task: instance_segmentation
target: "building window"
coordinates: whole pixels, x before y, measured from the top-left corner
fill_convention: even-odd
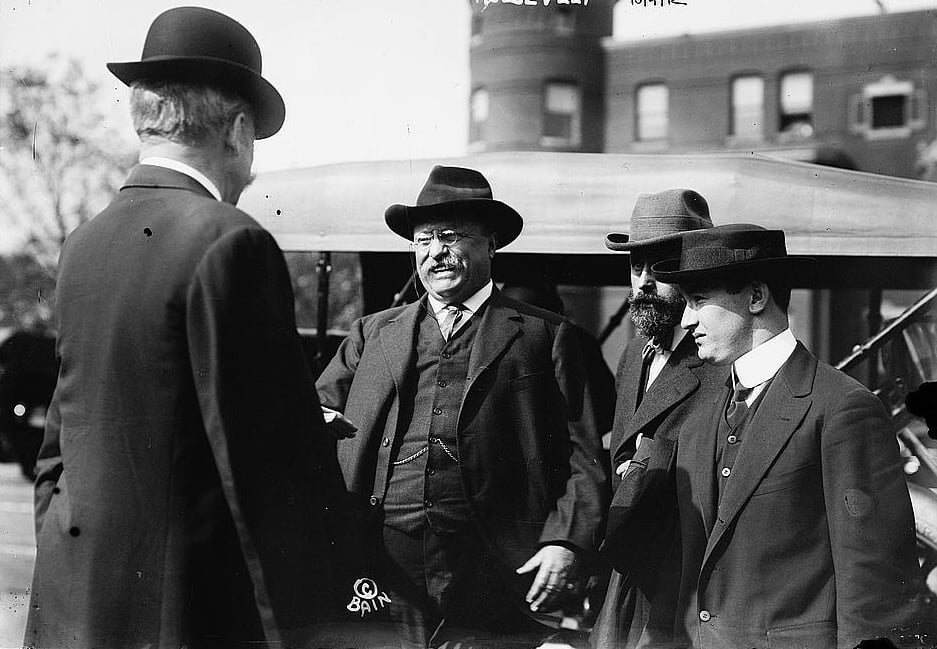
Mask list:
[[[479,88],[472,92],[470,103],[470,142],[478,142],[483,141],[484,137],[483,127],[488,118],[489,112],[489,104],[490,100],[488,91],[483,88]]]
[[[551,146],[579,146],[580,140],[581,102],[578,84],[565,82],[550,82],[545,85],[544,94],[544,112],[542,145]]]
[[[730,135],[742,138],[761,138],[763,131],[763,117],[764,81],[762,77],[754,75],[737,76],[732,82],[731,114]]]
[[[635,130],[636,140],[640,141],[659,140],[666,139],[668,135],[668,121],[669,91],[667,86],[663,83],[644,84],[637,89],[636,98],[636,119]]]
[[[779,131],[795,136],[804,137],[810,137],[813,133],[813,75],[808,72],[791,72],[783,75],[780,80],[779,95],[780,112],[779,121]]]
[[[853,97],[850,113],[850,127],[855,132],[862,133],[869,139],[879,139],[899,137],[909,137],[913,131],[923,129],[926,124],[925,110],[926,98],[924,90],[914,88],[912,81],[901,81],[887,75],[877,82],[865,85],[860,94]]]

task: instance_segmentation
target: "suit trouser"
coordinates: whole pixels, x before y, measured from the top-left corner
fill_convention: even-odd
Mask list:
[[[385,562],[385,578],[391,600],[388,609],[404,647],[502,647],[516,649],[538,646],[551,630],[528,618],[512,599],[498,573],[505,570],[487,550],[481,539],[474,533],[467,531],[456,534],[437,534],[428,526],[412,535],[384,526],[383,531]]]

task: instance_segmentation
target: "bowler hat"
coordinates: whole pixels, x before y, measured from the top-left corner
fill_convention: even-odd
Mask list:
[[[630,220],[629,233],[610,232],[606,237],[606,245],[609,249],[617,251],[629,251],[636,248],[674,243],[682,237],[685,232],[713,227],[707,202],[699,193],[690,189],[669,189],[655,194],[640,194],[636,202]]]
[[[483,175],[476,170],[458,167],[449,167],[437,165],[432,170],[417,199],[415,206],[393,204],[385,210],[385,220],[391,231],[408,240],[412,240],[415,226],[435,220],[466,221],[481,224],[497,234],[497,244],[499,248],[505,246],[517,237],[523,226],[523,219],[514,209],[500,201],[492,199],[491,187]]]
[[[728,276],[736,277],[769,276],[783,274],[795,283],[806,277],[813,268],[814,261],[812,257],[787,255],[783,230],[769,230],[753,224],[730,224],[686,233],[682,240],[680,258],[664,260],[654,264],[652,270],[656,280],[667,283],[683,283],[721,278]]]
[[[202,82],[229,89],[245,99],[254,110],[256,139],[262,139],[271,136],[279,130],[285,118],[285,105],[279,92],[261,76],[262,60],[260,49],[255,39],[240,23],[221,13],[200,7],[176,7],[168,10],[156,17],[148,30],[140,62],[107,63],[107,68],[122,82],[129,85],[138,80]]]

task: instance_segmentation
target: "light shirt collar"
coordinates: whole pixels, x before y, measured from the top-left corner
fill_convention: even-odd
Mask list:
[[[161,167],[176,171],[192,178],[204,187],[216,200],[221,201],[221,193],[213,182],[201,172],[189,165],[180,161],[168,158],[155,156],[150,156],[141,160],[139,164]]]
[[[489,282],[473,295],[462,302],[466,310],[463,315],[463,322],[469,319],[489,298],[493,291],[493,281],[489,279]],[[440,301],[428,294],[427,296],[433,315],[438,317],[441,311],[446,308],[447,303]]]
[[[754,388],[773,378],[792,354],[796,346],[797,342],[790,328],[787,329],[743,355],[734,362],[733,371],[737,380],[744,388]]]
[[[673,352],[680,343],[687,332],[681,326],[677,325],[672,336],[669,347],[654,354],[649,367],[645,387],[645,391],[649,390],[651,385],[661,373]]]

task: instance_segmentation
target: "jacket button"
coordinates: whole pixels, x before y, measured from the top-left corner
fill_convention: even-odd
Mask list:
[[[731,472],[731,468],[726,467],[721,470],[721,475],[726,478],[730,476]]]
[[[452,355],[448,352],[444,352],[443,351],[442,356],[445,359],[449,359],[451,356]]]
[[[712,616],[710,612],[706,610],[702,610],[699,614],[699,618],[701,621],[706,622],[710,621]]]
[[[376,496],[372,495],[369,499],[369,501],[370,505],[375,506],[378,504],[379,500]]]
[[[429,442],[434,444],[439,442],[439,440],[437,437],[433,436],[432,435],[429,439]]]
[[[438,386],[443,388],[447,386],[447,382],[444,380],[439,380],[438,382]]]
[[[425,500],[424,502],[424,506],[427,508],[432,508],[433,506],[433,502],[430,500]]]
[[[426,469],[425,472],[427,476],[431,476],[435,474],[435,469],[431,467],[430,467]]]
[[[55,487],[53,487],[52,492],[54,494],[59,494],[61,493],[61,489],[57,486]]]
[[[735,444],[739,441],[736,435],[729,435],[727,439],[728,443],[731,444]]]
[[[390,442],[389,438],[385,437],[382,441],[381,443],[383,447],[385,447],[389,446]]]
[[[439,408],[434,408],[433,410],[433,414],[437,415],[441,415],[442,414],[442,410]]]
[[[73,537],[78,537],[80,534],[80,529],[77,527],[71,527],[69,530],[69,534]]]

